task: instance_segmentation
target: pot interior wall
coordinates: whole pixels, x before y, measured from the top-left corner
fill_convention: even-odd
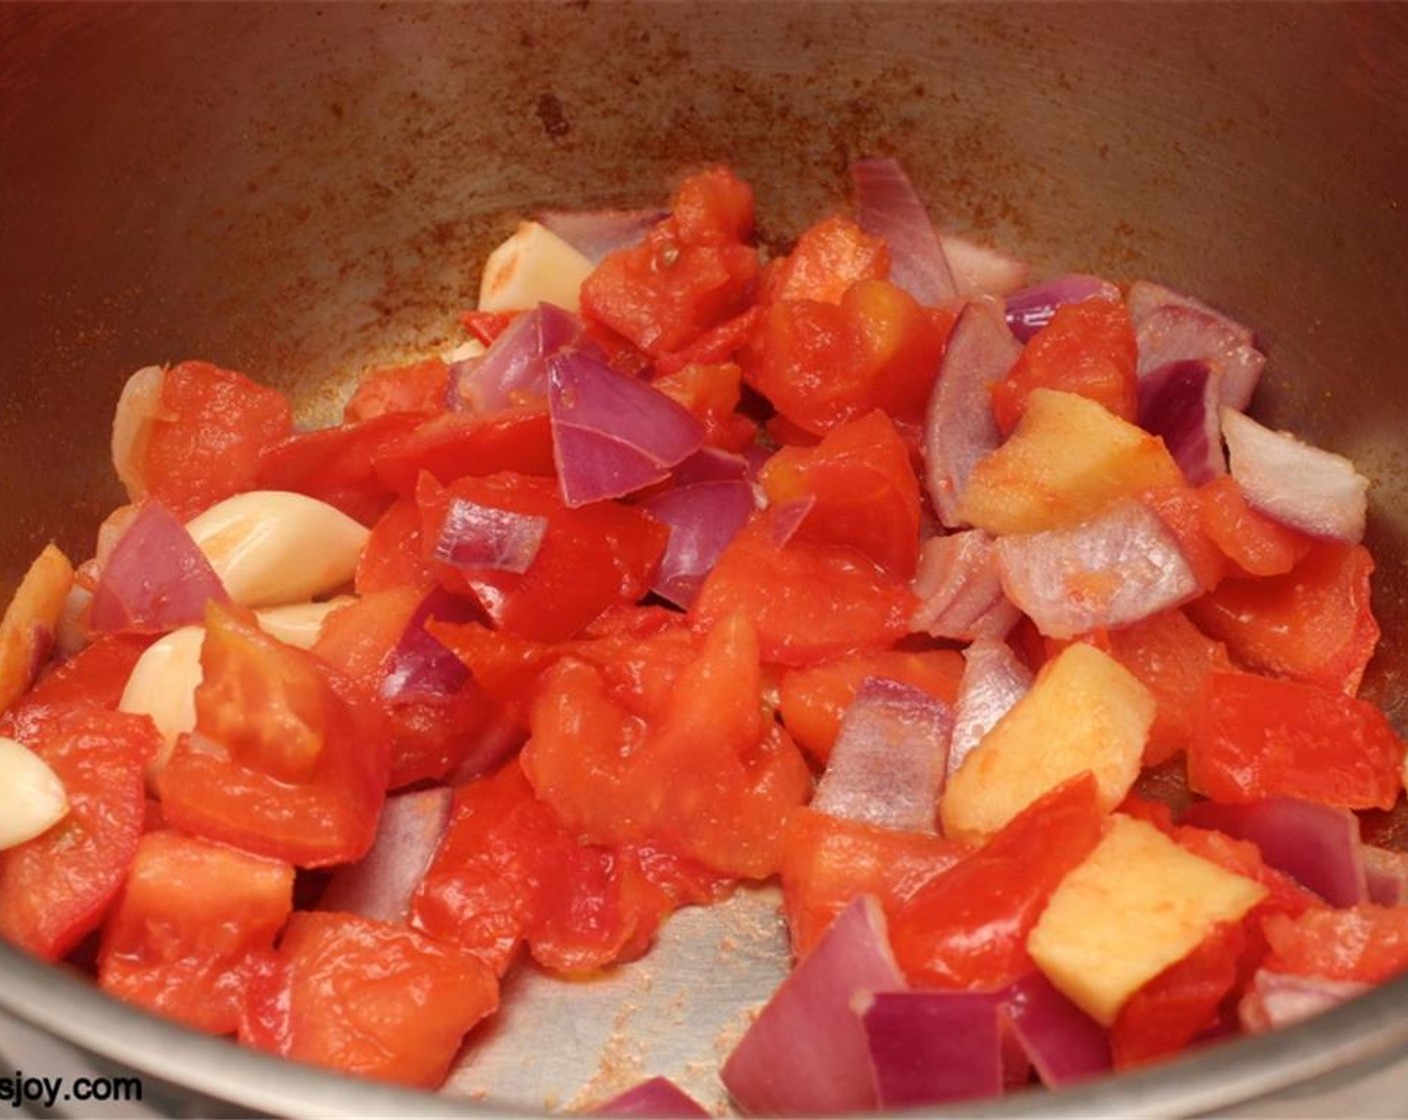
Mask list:
[[[1125,281],[1144,275],[1203,296],[1257,328],[1272,358],[1258,414],[1352,456],[1376,481],[1370,542],[1379,559],[1376,598],[1386,637],[1369,688],[1408,730],[1408,692],[1398,682],[1408,656],[1408,381],[1401,366],[1408,349],[1408,7],[789,4],[570,4],[12,7],[0,13],[0,464],[8,526],[0,538],[0,589],[5,595],[43,541],[54,537],[78,559],[91,553],[97,521],[121,499],[105,451],[112,408],[125,376],[142,365],[200,356],[290,389],[306,422],[330,420],[347,380],[372,362],[458,342],[457,312],[472,305],[483,252],[535,206],[638,205],[661,201],[686,168],[725,160],[756,184],[766,240],[775,246],[846,201],[846,165],[861,154],[896,154],[953,227],[1028,257],[1042,274],[1075,267]]]

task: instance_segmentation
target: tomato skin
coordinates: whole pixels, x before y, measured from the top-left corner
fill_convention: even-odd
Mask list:
[[[825,219],[803,232],[791,253],[769,264],[765,272],[760,302],[769,303],[781,300],[808,300],[838,304],[851,284],[864,279],[888,280],[891,262],[889,250],[883,239],[867,236],[854,221],[841,215]]]
[[[1058,308],[1048,324],[1031,337],[1010,373],[991,387],[993,414],[1002,433],[1009,436],[1024,412],[1028,395],[1036,388],[1047,388],[1074,393],[1095,401],[1131,424],[1137,422],[1138,400],[1136,368],[1137,345],[1127,309],[1117,300],[1092,299]]]
[[[968,846],[933,835],[896,831],[835,818],[803,806],[789,812],[784,836],[781,872],[785,911],[794,954],[802,959],[856,895],[867,893],[878,897],[890,921],[896,921],[905,903],[918,891],[969,853]]]
[[[743,609],[756,629],[765,661],[793,667],[820,663],[858,650],[885,648],[909,632],[909,620],[918,602],[907,585],[885,575],[859,553],[795,538],[779,549],[773,542],[771,518],[757,515],[729,544],[710,573],[689,613],[693,625],[705,629],[739,608]]]
[[[759,473],[759,481],[773,506],[808,498],[815,499],[799,529],[799,534],[825,543],[855,548],[892,576],[906,580],[912,578],[917,567],[920,521],[920,489],[906,445],[885,413],[878,410],[833,429],[813,448],[784,448],[773,454]]]
[[[47,723],[75,706],[116,710],[133,667],[153,638],[128,635],[101,635],[71,658],[48,671],[33,688],[0,716],[0,733],[28,744],[42,739]]]
[[[276,936],[291,912],[294,874],[292,866],[166,830],[146,833],[141,839],[119,901],[105,923],[98,965],[98,984],[110,994],[212,1034],[233,1034],[237,1028],[247,969],[254,955],[271,950]]]
[[[1317,540],[1289,573],[1260,579],[1230,579],[1186,608],[1190,617],[1206,634],[1225,642],[1234,660],[1260,671],[1355,694],[1381,634],[1371,608],[1370,579],[1375,563],[1365,546]]]
[[[0,936],[45,960],[58,961],[97,927],[120,888],[137,849],[145,815],[145,768],[160,750],[160,737],[149,718],[77,704],[48,718],[37,736],[26,744],[47,764],[64,785],[69,801],[69,813],[45,833],[0,853]]]
[[[753,337],[738,356],[746,381],[768,399],[783,417],[801,429],[819,435],[879,407],[899,425],[921,425],[951,324],[947,316],[931,314],[900,289],[884,280],[860,280],[847,289],[838,305],[815,300],[783,300],[765,308]]]
[[[844,714],[866,677],[883,677],[913,685],[950,704],[955,703],[964,667],[963,656],[954,650],[910,651],[895,650],[850,655],[815,665],[788,670],[782,677],[779,712],[791,736],[816,760],[824,763],[829,757]]]
[[[1058,786],[1027,808],[976,851],[920,888],[900,908],[891,929],[891,942],[901,967],[913,983],[948,989],[996,988],[1016,979],[1034,967],[1024,943],[1056,885],[1099,843],[1104,815],[1100,808],[1095,780],[1086,772]]]
[[[549,417],[545,408],[511,408],[487,415],[452,413],[430,418],[393,443],[379,450],[374,459],[374,470],[383,484],[403,497],[414,496],[420,474],[427,473],[443,484],[467,475],[480,476],[509,472],[552,479],[556,474]]]
[[[1262,927],[1271,951],[1265,965],[1269,969],[1336,980],[1380,984],[1408,969],[1408,908],[1380,906],[1366,903],[1343,909],[1314,908],[1294,917],[1285,914],[1269,916]]]
[[[354,861],[370,847],[387,782],[388,737],[379,712],[361,703],[356,687],[312,653],[282,644],[262,632],[247,612],[211,603],[207,611],[207,634],[201,655],[204,678],[196,693],[197,729],[202,737],[183,736],[156,782],[166,819],[172,827],[304,868]]]
[[[1206,592],[1218,586],[1228,574],[1229,564],[1225,554],[1208,532],[1205,521],[1205,507],[1200,492],[1187,485],[1154,486],[1139,494],[1139,499],[1156,514],[1175,538],[1194,575],[1199,591]]]
[[[1126,1001],[1110,1030],[1111,1054],[1116,1070],[1128,1070],[1173,1054],[1187,1046],[1197,1035],[1215,1024],[1221,1004],[1236,986],[1239,976],[1239,959],[1246,945],[1241,922],[1220,923],[1188,955],[1165,969],[1137,991]]]
[[[390,504],[395,496],[376,473],[372,462],[381,451],[398,444],[424,421],[424,414],[396,412],[377,416],[367,420],[292,435],[263,449],[259,457],[257,481],[258,488],[299,492],[323,501],[365,524],[372,524]]]
[[[1200,716],[1188,752],[1188,779],[1192,789],[1220,802],[1242,803],[1278,796],[1289,796],[1350,809],[1391,808],[1402,791],[1404,745],[1381,712],[1369,703],[1323,688],[1231,670],[1210,673]]]
[[[449,378],[449,368],[443,360],[437,357],[403,365],[373,369],[364,373],[344,410],[344,422],[351,424],[394,413],[432,413],[444,410]]]
[[[425,559],[421,531],[420,509],[412,499],[402,498],[394,502],[374,524],[358,562],[353,582],[358,595],[365,595],[407,586],[428,590],[436,581],[433,566]]]
[[[291,433],[291,408],[283,394],[235,373],[204,362],[187,361],[167,369],[160,396],[160,416],[153,420],[143,466],[149,497],[160,502],[184,521],[226,497],[254,488],[260,451]]]
[[[754,195],[750,185],[737,177],[726,167],[718,165],[693,174],[682,182],[673,201],[672,212],[682,241],[689,245],[724,245],[742,242],[752,235],[754,220]]]
[[[473,595],[499,630],[534,640],[552,642],[572,637],[610,606],[637,601],[648,592],[668,540],[669,528],[640,511],[614,502],[598,502],[573,509],[563,504],[556,484],[549,480],[505,473],[481,478],[464,477],[443,488],[424,475],[417,489],[417,502],[422,515],[422,546],[442,585],[453,593]],[[434,549],[447,512],[455,498],[547,519],[547,531],[531,564],[523,574],[487,569],[461,570],[434,560]]]
[[[522,311],[489,312],[475,309],[461,313],[461,321],[468,332],[486,347],[491,346]]]
[[[498,983],[492,972],[470,954],[398,926],[340,913],[298,912],[291,918],[278,950],[253,976],[239,1034],[243,1043],[293,1060],[418,1087],[436,1088],[443,1080],[466,1032],[498,1007]]]

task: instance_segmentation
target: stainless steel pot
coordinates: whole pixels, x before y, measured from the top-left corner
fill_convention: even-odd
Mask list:
[[[457,311],[471,305],[482,253],[532,206],[635,204],[660,199],[685,167],[725,159],[756,184],[768,239],[783,240],[843,199],[847,162],[863,153],[895,153],[958,227],[1026,255],[1042,272],[1077,267],[1123,279],[1152,276],[1232,310],[1259,331],[1273,360],[1255,410],[1351,457],[1375,480],[1370,543],[1379,559],[1375,600],[1386,636],[1367,688],[1408,731],[1408,440],[1408,6],[967,6],[815,3],[610,5],[582,3],[466,5],[8,6],[0,10],[0,458],[7,526],[0,536],[0,593],[47,538],[86,556],[97,521],[120,497],[106,460],[107,427],[121,381],[139,365],[202,356],[291,390],[306,421],[328,418],[342,382],[372,360],[451,341]],[[1067,1093],[1023,1095],[968,1115],[1404,1114],[1408,1108],[1408,979],[1306,1025]],[[80,980],[0,948],[0,1008],[88,1051],[167,1083],[196,1112],[222,1102],[273,1113],[407,1115],[544,1106],[541,1096],[453,1103],[284,1065],[172,1027],[106,1000]],[[547,1066],[562,1037],[550,1028],[523,1048]]]

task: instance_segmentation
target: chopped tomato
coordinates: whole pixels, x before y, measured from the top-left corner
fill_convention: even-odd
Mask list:
[[[1217,670],[1209,676],[1200,715],[1187,755],[1190,787],[1217,801],[1239,803],[1286,795],[1350,809],[1392,808],[1403,787],[1404,744],[1378,709],[1371,704],[1325,688],[1268,678],[1245,672]]]
[[[1344,909],[1315,908],[1294,917],[1285,914],[1269,916],[1262,927],[1272,953],[1265,963],[1268,969],[1335,980],[1378,984],[1408,970],[1408,908],[1362,904]]]
[[[770,263],[765,273],[761,302],[768,303],[780,300],[811,300],[837,305],[851,284],[864,279],[888,280],[890,270],[890,254],[884,240],[866,235],[852,219],[834,215],[812,226],[801,235],[791,253]]]
[[[214,1034],[232,1034],[237,1029],[248,969],[255,955],[269,951],[292,909],[293,867],[169,830],[143,835],[117,905],[104,926],[98,969],[99,985],[110,994]]]
[[[554,641],[570,638],[611,605],[638,601],[649,589],[669,536],[668,528],[642,512],[613,502],[599,502],[576,508],[565,506],[554,481],[506,473],[482,478],[464,477],[443,488],[425,475],[417,489],[426,559],[432,559],[450,503],[460,500],[546,519],[547,531],[528,569],[520,573],[484,568],[461,569],[435,560],[434,568],[441,583],[453,592],[473,594],[498,629],[535,640]]]
[[[730,451],[740,451],[754,442],[757,430],[753,422],[735,412],[740,398],[741,374],[737,366],[730,363],[717,364],[689,364],[672,373],[664,374],[653,381],[653,386],[690,411],[704,426],[706,444]]]
[[[202,362],[187,361],[166,370],[160,397],[158,414],[153,420],[143,462],[148,497],[162,503],[179,518],[185,520],[223,499],[255,487],[260,452],[291,433],[291,409],[282,392],[255,383],[243,375]]]
[[[1116,300],[1092,299],[1058,308],[1048,324],[1031,337],[1010,373],[991,387],[994,418],[1003,434],[1011,434],[1025,410],[1027,397],[1034,388],[1054,389],[1084,396],[1131,423],[1137,422],[1138,402],[1136,369],[1137,347],[1126,305]]]
[[[0,712],[7,710],[30,686],[51,652],[55,630],[74,582],[74,570],[67,556],[51,543],[45,547],[26,571],[0,621]]]
[[[1217,1021],[1219,1008],[1238,981],[1238,962],[1245,943],[1241,922],[1219,923],[1187,956],[1169,966],[1135,992],[1123,1006],[1109,1032],[1114,1067],[1119,1070],[1130,1069],[1176,1053]]]
[[[760,673],[756,638],[743,615],[733,613],[707,632],[694,659],[682,672],[663,709],[645,719],[615,699],[605,674],[585,661],[564,658],[544,674],[530,712],[532,734],[521,760],[538,795],[568,827],[597,844],[655,843],[722,873],[761,879],[778,869],[784,813],[810,795],[811,775],[795,746],[777,727],[765,724],[759,707]]]
[[[346,914],[299,912],[292,917],[277,951],[252,978],[239,1034],[242,1042],[277,1055],[354,1074],[430,1088],[440,1085],[467,1032],[498,1006],[498,983],[492,972],[471,955],[451,945],[433,941],[409,929]]]
[[[266,447],[259,456],[257,484],[260,488],[303,493],[332,505],[365,524],[372,524],[392,502],[394,494],[378,475],[372,463],[383,450],[397,446],[426,420],[424,414],[398,412],[381,415],[364,421],[295,434]]]
[[[432,413],[444,410],[449,378],[449,368],[441,358],[432,358],[403,365],[373,369],[364,373],[344,410],[344,422],[355,423],[394,413]]]
[[[145,814],[145,768],[160,751],[160,737],[150,719],[91,706],[77,705],[53,712],[27,744],[64,784],[69,804],[67,815],[43,834],[0,853],[0,936],[46,960],[59,960],[97,927],[120,888],[137,849]]]
[[[360,704],[354,687],[314,655],[266,636],[246,613],[213,603],[207,609],[206,636],[201,655],[204,678],[196,693],[197,737],[184,736],[156,781],[167,822],[184,831],[306,868],[348,862],[365,853],[371,843],[386,786],[388,743],[380,714]]]
[[[848,655],[833,661],[787,671],[782,677],[779,712],[791,736],[818,761],[825,762],[829,757],[843,717],[864,680],[870,677],[888,678],[918,687],[952,705],[956,700],[964,668],[963,656],[954,650],[911,651],[895,650]]]
[[[861,893],[877,896],[891,921],[896,921],[903,905],[918,891],[965,856],[970,850],[966,845],[929,834],[895,831],[833,817],[802,806],[789,813],[784,837],[781,872],[785,910],[794,954],[803,958],[845,907]]]
[[[374,462],[375,471],[384,484],[402,496],[411,497],[423,472],[446,484],[466,475],[483,476],[507,471],[542,477],[554,477],[555,471],[550,423],[546,410],[541,408],[510,409],[486,415],[451,413],[426,420],[403,438],[377,452]]]
[[[1321,541],[1314,543],[1295,567],[1283,575],[1259,579],[1229,579],[1210,594],[1189,605],[1188,614],[1203,631],[1224,642],[1235,659],[1253,669],[1355,694],[1380,634],[1371,606],[1370,579],[1375,564],[1364,546]]]
[[[1156,513],[1176,539],[1179,548],[1192,570],[1200,591],[1205,592],[1217,587],[1227,574],[1228,561],[1223,551],[1209,534],[1204,519],[1204,503],[1199,492],[1188,485],[1167,485],[1149,488],[1140,494],[1139,499]]]
[[[762,393],[788,421],[818,436],[879,406],[898,424],[921,424],[947,337],[947,328],[903,291],[883,280],[860,280],[847,290],[837,305],[813,300],[783,300],[766,308],[754,336],[739,355],[746,381]]]
[[[744,610],[757,631],[764,660],[790,666],[817,664],[856,651],[886,647],[906,634],[917,601],[907,585],[884,574],[873,563],[853,551],[795,538],[780,548],[773,542],[773,521],[767,516],[756,518],[735,537],[712,569],[690,611],[693,622],[707,628],[738,608]]]
[[[668,377],[695,365],[712,366],[730,364],[752,334],[761,310],[754,306],[698,336],[683,349],[657,355],[653,363],[655,372],[661,378]],[[739,421],[747,418],[736,416],[732,420]],[[619,368],[623,364],[618,361],[612,363]],[[624,372],[632,372],[628,367]]]
[[[408,586],[427,589],[435,584],[435,574],[431,563],[425,559],[422,539],[420,510],[412,498],[402,498],[395,501],[375,523],[358,560],[354,581],[357,593],[361,595]]]
[[[917,564],[919,543],[920,490],[907,447],[886,414],[878,410],[834,429],[813,448],[783,448],[773,455],[759,472],[759,481],[773,506],[806,499],[814,501],[799,529],[800,535],[829,544],[853,547],[900,580],[913,577]]]
[[[993,988],[1009,983],[1034,967],[1024,945],[1053,889],[1099,842],[1103,817],[1093,776],[1085,773],[1062,784],[1022,811],[982,847],[920,888],[901,906],[891,929],[891,941],[901,967],[914,983],[952,989]]]
[[[681,240],[690,245],[715,245],[742,242],[752,235],[754,220],[754,200],[752,187],[723,166],[715,166],[690,176],[682,182],[675,197],[672,209]]]
[[[490,312],[476,309],[462,313],[461,320],[466,329],[480,342],[487,347],[492,345],[520,313],[516,311]]]
[[[29,692],[0,716],[0,733],[28,744],[42,737],[48,722],[74,706],[116,709],[131,673],[142,653],[151,642],[151,637],[125,635],[102,635],[71,658],[48,671]]]
[[[1314,543],[1312,538],[1280,523],[1249,506],[1236,480],[1225,474],[1200,487],[1203,526],[1207,534],[1231,562],[1245,575],[1258,576],[1280,575],[1290,571],[1306,554]]]

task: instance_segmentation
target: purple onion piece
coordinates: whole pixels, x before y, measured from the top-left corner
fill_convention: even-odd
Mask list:
[[[830,759],[812,802],[812,808],[836,818],[901,831],[934,833],[938,799],[944,782],[954,714],[947,703],[912,685],[884,678],[866,678],[844,714]]]
[[[990,386],[1009,372],[1022,350],[1007,328],[999,302],[985,298],[968,304],[958,317],[948,340],[937,380],[928,403],[924,439],[927,491],[944,526],[955,529],[963,524],[957,513],[958,501],[978,460],[999,445],[1001,438],[991,407]]]
[[[911,619],[911,629],[937,637],[960,641],[970,641],[982,637],[1003,637],[1018,621],[1021,613],[1007,599],[1002,590],[992,539],[981,530],[973,529],[930,538],[921,545],[918,569],[911,588],[921,601]]]
[[[1002,1095],[1004,1088],[1004,1068],[1000,1021],[1001,992],[876,992],[861,1013],[875,1075],[878,1106],[883,1109],[914,1107]]]
[[[670,535],[653,587],[655,593],[685,610],[690,607],[705,579],[726,547],[747,522],[756,507],[751,483],[734,480],[699,481],[675,487],[641,502],[641,508],[670,528]]]
[[[958,287],[940,240],[924,204],[899,163],[893,159],[874,158],[855,161],[851,168],[855,197],[857,224],[869,235],[883,239],[891,252],[891,280],[922,304],[932,306],[958,296]]]
[[[863,895],[848,905],[814,947],[782,983],[722,1066],[721,1077],[737,1105],[746,1113],[766,1115],[830,1115],[875,1109],[877,1102],[867,1035],[853,1004],[861,993],[902,990],[907,986],[889,948],[883,911],[873,896]]]
[[[162,633],[184,626],[203,622],[208,601],[228,602],[228,593],[209,561],[181,522],[163,505],[152,500],[145,501],[112,549],[103,565],[92,599],[89,623],[91,630],[102,633]]]
[[[1297,1023],[1331,1009],[1369,990],[1369,985],[1351,981],[1335,981],[1320,977],[1274,972],[1260,968],[1254,975],[1239,1005],[1239,1019],[1244,1029],[1251,1033],[1259,1033]]]
[[[1107,1072],[1113,1067],[1108,1035],[1102,1027],[1058,990],[1040,973],[1034,971],[1010,985],[1007,990],[1003,1013],[1045,1086],[1055,1089]]]
[[[954,278],[958,296],[969,298],[982,295],[1005,296],[1026,284],[1030,270],[1028,264],[992,247],[952,233],[940,234],[940,242]]]
[[[1049,323],[1058,308],[1090,299],[1120,300],[1120,291],[1117,286],[1099,277],[1083,274],[1067,274],[1023,289],[1008,296],[1005,302],[1005,316],[1007,324],[1016,339],[1024,344]]]
[[[387,658],[379,694],[382,699],[392,704],[425,703],[441,703],[456,694],[470,678],[469,670],[452,651],[426,630],[426,623],[433,618],[448,622],[482,621],[483,615],[478,606],[437,587],[428,593],[413,613],[396,645]]]
[[[1139,425],[1152,434],[1161,437],[1191,485],[1199,486],[1227,472],[1222,446],[1219,412],[1219,383],[1211,367],[1205,362],[1197,360],[1180,360],[1151,371],[1137,382]]]
[[[656,209],[581,211],[546,210],[539,214],[538,221],[596,265],[612,252],[638,244],[654,225],[668,216],[668,211]]]
[[[1136,283],[1130,290],[1129,303],[1138,351],[1137,372],[1140,377],[1174,362],[1188,360],[1204,361],[1211,367],[1217,380],[1220,404],[1240,410],[1247,408],[1265,365],[1265,357],[1253,344],[1251,330],[1190,299],[1157,288],[1164,296],[1148,296],[1146,286]]]
[[[1208,801],[1195,803],[1184,813],[1183,822],[1200,828],[1213,829],[1256,845],[1268,865],[1284,872],[1337,907],[1348,907],[1367,901],[1369,894],[1358,821],[1352,811],[1287,797],[1278,797],[1246,804],[1224,804]]]
[[[483,354],[451,365],[445,403],[452,410],[482,413],[494,412],[531,399],[543,399],[548,395],[547,359],[565,349],[581,350],[600,357],[600,350],[584,336],[583,323],[572,314],[553,305],[542,303],[534,310],[519,314]]]
[[[433,857],[448,824],[453,794],[449,788],[438,787],[388,795],[381,812],[373,845],[360,860],[334,871],[320,900],[319,909],[339,911],[389,923],[405,922],[413,895]]]
[[[649,1117],[664,1120],[690,1120],[711,1115],[696,1101],[666,1077],[655,1077],[641,1083],[592,1110],[589,1114],[593,1116],[624,1118],[631,1117]]]
[[[549,358],[548,399],[557,467],[564,500],[569,507],[622,496],[665,479],[671,469],[697,451],[702,445],[705,430],[695,417],[675,401],[643,381],[619,373],[604,362],[580,350],[568,350]]]
[[[1372,845],[1365,844],[1362,848],[1366,874],[1368,898],[1371,903],[1387,906],[1408,906],[1408,853],[1391,850]]]
[[[434,549],[434,558],[463,570],[487,569],[522,574],[530,568],[547,533],[547,518],[480,504],[461,498],[454,498],[446,511]]]
[[[959,689],[948,761],[948,773],[952,775],[981,740],[996,724],[1030,689],[1033,679],[1032,671],[1020,661],[1005,641],[983,636],[972,642],[964,652],[965,666]]]

